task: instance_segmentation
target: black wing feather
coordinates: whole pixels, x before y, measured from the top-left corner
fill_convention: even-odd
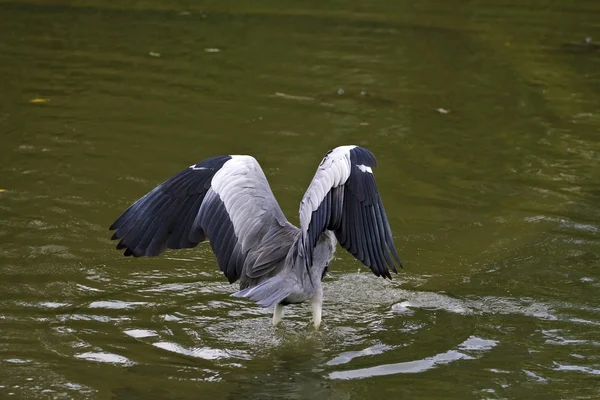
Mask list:
[[[194,168],[186,168],[159,185],[143,197],[134,203],[110,226],[109,230],[116,230],[112,238],[114,240],[120,239],[117,249],[126,249],[123,255],[144,256],[153,256],[158,254],[166,248],[176,249],[194,247],[205,237],[204,233],[194,234],[194,241],[190,241],[190,232],[201,204],[207,191],[206,187],[214,175],[231,157],[227,156],[218,156],[206,159],[196,164]]]

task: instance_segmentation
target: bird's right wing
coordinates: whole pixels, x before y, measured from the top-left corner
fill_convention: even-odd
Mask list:
[[[131,205],[111,226],[109,230],[116,230],[112,239],[120,239],[116,249],[125,249],[124,256],[157,256],[168,248],[177,249],[194,247],[208,238],[218,261],[221,270],[232,284],[244,273],[255,278],[270,272],[277,262],[287,256],[287,249],[284,245],[267,252],[253,251],[266,241],[270,243],[274,237],[293,235],[297,229],[288,222],[276,201],[259,163],[252,156],[218,156],[206,159],[181,171],[161,184]]]
[[[327,153],[318,168],[302,200],[299,211],[302,240],[302,250],[305,255],[305,263],[311,260],[313,252],[319,238],[325,230],[333,231],[340,244],[357,259],[370,268],[375,275],[391,278],[389,270],[396,272],[395,264],[402,266],[397,254],[388,220],[378,191],[373,172],[376,162],[374,155],[367,149],[357,146],[340,146]]]

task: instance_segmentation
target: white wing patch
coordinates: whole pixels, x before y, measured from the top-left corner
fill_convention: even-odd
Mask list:
[[[357,165],[357,166],[362,172],[367,173],[367,172],[372,174],[373,172],[371,168],[371,167],[363,165]]]

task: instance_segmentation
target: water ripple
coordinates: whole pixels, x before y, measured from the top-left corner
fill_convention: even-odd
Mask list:
[[[250,358],[245,352],[237,350],[229,350],[217,349],[206,347],[187,348],[179,344],[171,342],[160,341],[152,344],[154,346],[161,349],[180,354],[196,358],[201,358],[207,360],[212,360],[232,358],[250,359]]]
[[[104,352],[86,352],[75,355],[75,358],[91,361],[103,363],[121,364],[129,366],[134,364],[133,362],[125,357],[116,354]]]
[[[468,354],[455,350],[451,350],[422,359],[402,362],[352,370],[340,371],[334,371],[329,374],[329,379],[340,379],[344,380],[353,379],[362,379],[376,376],[424,372],[431,369],[460,360],[472,360],[481,354],[473,355]],[[481,352],[490,350],[497,345],[498,341],[484,339],[472,336],[458,346],[460,349]]]

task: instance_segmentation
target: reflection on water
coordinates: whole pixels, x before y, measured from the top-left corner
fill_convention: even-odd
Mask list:
[[[133,364],[131,361],[124,357],[115,354],[107,353],[102,353],[87,352],[81,353],[73,356],[77,358],[95,362],[107,363],[124,364],[129,365]]]
[[[175,343],[165,342],[156,342],[152,344],[156,347],[169,351],[193,357],[202,358],[208,360],[220,359],[233,357],[238,358],[244,356],[244,352],[223,350],[208,348],[195,348],[189,349]]]
[[[600,58],[593,48],[599,27],[597,2],[586,0],[567,8],[554,2],[539,2],[535,13],[519,2],[473,5],[455,1],[341,3],[253,4],[138,1],[134,3],[0,0],[0,137],[0,398],[211,398],[361,399],[384,396],[414,398],[598,398],[600,268],[598,158]],[[124,259],[109,240],[108,224],[132,201],[181,168],[215,154],[252,154],[259,160],[286,215],[293,221],[302,195],[324,152],[347,142],[367,146],[378,156],[377,179],[405,267],[391,282],[377,278],[340,250],[325,281],[323,328],[312,330],[308,305],[288,307],[281,327],[271,328],[271,312],[230,296],[237,288],[224,282],[208,244],[147,259]]]
[[[384,375],[389,375],[403,373],[420,373],[436,367],[460,360],[471,360],[476,358],[468,354],[455,350],[449,350],[449,351],[419,360],[409,361],[394,364],[380,365],[374,367],[358,369],[359,370],[338,371],[330,373],[329,377],[332,379],[357,379],[366,378]],[[489,350],[495,346],[497,342],[492,340],[486,340],[475,337],[471,337],[457,347],[465,350],[471,350],[482,351]]]

